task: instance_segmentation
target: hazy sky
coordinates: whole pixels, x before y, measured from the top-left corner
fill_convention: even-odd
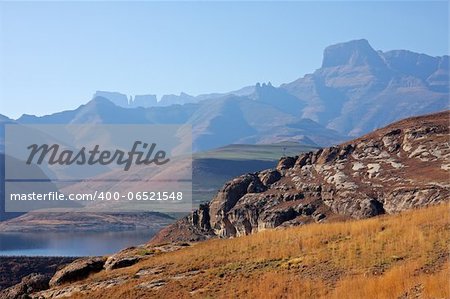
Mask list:
[[[119,91],[128,94],[177,94],[182,91],[192,94],[229,91],[258,82],[270,81],[275,85],[292,81],[320,67],[323,49],[328,45],[353,39],[366,38],[376,50],[406,49],[432,55],[448,55],[448,2],[406,2],[332,2],[68,2],[0,2],[0,113],[15,118],[24,113],[41,115],[74,108],[88,101],[96,90]]]

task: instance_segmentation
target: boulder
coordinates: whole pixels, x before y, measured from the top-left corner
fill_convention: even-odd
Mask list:
[[[281,179],[281,175],[279,171],[275,170],[267,170],[260,172],[260,174],[258,176],[263,185],[267,187]]]
[[[50,281],[49,285],[52,287],[58,286],[70,282],[78,281],[87,277],[91,274],[98,272],[102,270],[105,263],[106,259],[105,257],[91,257],[87,258],[83,258],[76,260],[62,269],[56,272]]]
[[[298,157],[282,157],[279,161],[276,168],[277,170],[281,171],[292,168],[295,164],[296,161]]]

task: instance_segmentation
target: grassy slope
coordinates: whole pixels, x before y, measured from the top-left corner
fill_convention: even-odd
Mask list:
[[[125,284],[74,296],[77,298],[188,298],[192,297],[207,298],[313,298],[321,297],[334,298],[396,298],[406,295],[410,298],[417,294],[424,298],[450,298],[448,279],[449,268],[448,249],[450,239],[449,204],[405,212],[392,216],[385,216],[364,220],[324,224],[314,224],[301,227],[266,231],[252,235],[233,239],[207,241],[175,252],[158,254],[148,258],[133,267],[110,272],[101,272],[87,279],[92,282],[125,275],[130,278]],[[136,287],[142,283],[146,284],[159,280],[163,286],[154,288]],[[140,277],[135,275],[140,269],[151,269],[155,273]]]
[[[260,144],[256,145],[246,144],[233,144],[210,151],[194,154],[194,158],[213,158],[218,159],[241,160],[277,160],[284,155],[291,156],[298,155],[303,152],[316,151],[318,147],[307,146],[296,143],[285,142],[287,143],[267,144]]]

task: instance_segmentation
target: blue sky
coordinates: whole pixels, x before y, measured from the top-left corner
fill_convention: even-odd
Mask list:
[[[192,94],[229,91],[258,82],[270,81],[275,85],[292,81],[320,67],[323,49],[328,45],[353,39],[366,38],[376,50],[406,49],[437,56],[448,54],[448,1],[422,2],[415,1],[385,2],[241,2],[228,2],[0,2],[0,113],[15,118],[24,113],[41,115],[74,108],[88,101],[96,90],[119,91],[128,94],[177,94],[182,91]]]

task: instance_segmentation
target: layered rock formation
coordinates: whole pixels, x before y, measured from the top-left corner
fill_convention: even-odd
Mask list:
[[[395,50],[385,52],[373,49],[367,40],[361,39],[329,46],[324,50],[322,66],[314,72],[280,87],[303,102],[302,117],[311,119],[344,135],[358,137],[402,118],[431,113],[448,109],[449,79],[449,56],[434,57],[405,50]]]
[[[249,234],[265,229],[352,218],[361,219],[386,213],[390,214],[413,208],[420,207],[448,200],[450,196],[449,172],[450,166],[449,125],[450,110],[441,113],[406,119],[349,142],[337,146],[303,154],[299,156],[282,158],[275,169],[261,171],[240,176],[226,183],[210,203],[201,205],[196,211],[160,232],[151,242],[153,244],[177,241],[196,241],[216,237],[231,237]]]

